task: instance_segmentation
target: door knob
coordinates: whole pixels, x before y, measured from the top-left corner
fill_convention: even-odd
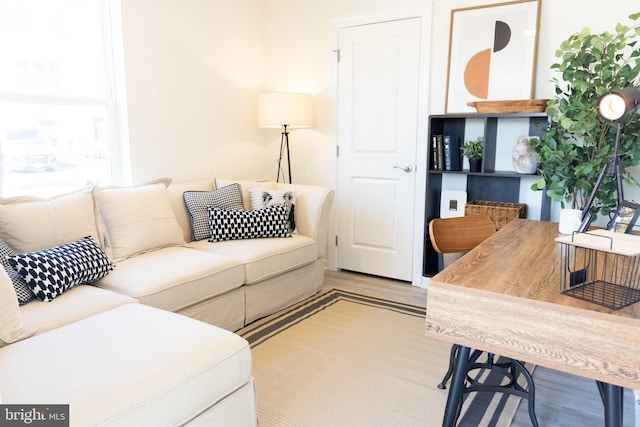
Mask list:
[[[404,167],[395,165],[397,166],[394,166],[394,169],[400,169],[407,173],[408,173],[412,172],[413,168],[411,165],[408,165]]]

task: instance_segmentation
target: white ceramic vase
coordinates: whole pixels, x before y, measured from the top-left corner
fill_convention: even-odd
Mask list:
[[[534,148],[530,143],[531,136],[520,136],[518,140],[512,155],[514,168],[517,173],[522,174],[535,174],[537,170],[537,156]]]

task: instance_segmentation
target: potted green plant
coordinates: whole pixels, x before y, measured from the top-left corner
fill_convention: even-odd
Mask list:
[[[553,78],[556,96],[548,102],[547,113],[550,118],[550,125],[540,139],[531,139],[538,157],[538,173],[541,177],[532,186],[532,190],[545,190],[549,197],[561,203],[562,208],[568,207],[583,210],[601,171],[608,163],[614,149],[617,125],[601,120],[597,115],[596,105],[599,97],[610,90],[639,85],[640,79],[640,50],[636,45],[640,36],[640,12],[628,16],[633,22],[629,25],[617,24],[614,31],[592,34],[588,28],[572,35],[562,43],[555,55],[561,60],[550,67],[561,73],[561,78]],[[625,183],[637,185],[637,181],[627,169],[640,163],[640,115],[636,114],[625,122],[619,148],[620,169]],[[616,205],[616,181],[607,175],[599,189],[592,209],[594,214],[608,214]]]
[[[469,140],[465,141],[461,148],[461,149],[464,154],[469,160],[470,172],[480,172],[481,170],[483,151],[484,140],[483,137],[479,137],[473,140]]]

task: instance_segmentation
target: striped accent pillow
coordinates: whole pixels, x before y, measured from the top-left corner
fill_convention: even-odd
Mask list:
[[[263,209],[246,211],[232,210],[225,210],[212,207],[208,208],[211,233],[210,242],[256,238],[291,237],[287,215],[287,207],[281,204]]]

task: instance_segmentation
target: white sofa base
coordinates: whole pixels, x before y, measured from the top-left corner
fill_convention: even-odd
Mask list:
[[[234,392],[197,415],[197,417],[183,424],[189,427],[233,426],[243,427],[245,426],[252,427],[257,426],[255,391],[255,384],[253,378]]]
[[[238,288],[208,300],[185,308],[178,311],[179,313],[219,327],[232,331],[236,331],[244,326],[245,318],[244,314],[245,308],[245,293],[243,288]]]
[[[178,313],[221,327],[230,331],[235,331],[262,317],[266,316],[315,294],[321,289],[324,277],[324,259],[320,259],[297,269],[251,285],[247,284],[240,288],[201,303],[182,309]]]
[[[245,325],[256,320],[302,300],[318,292],[322,286],[324,275],[324,259],[318,259],[312,263],[297,269],[263,281],[255,284],[244,284],[246,304],[246,314]]]

